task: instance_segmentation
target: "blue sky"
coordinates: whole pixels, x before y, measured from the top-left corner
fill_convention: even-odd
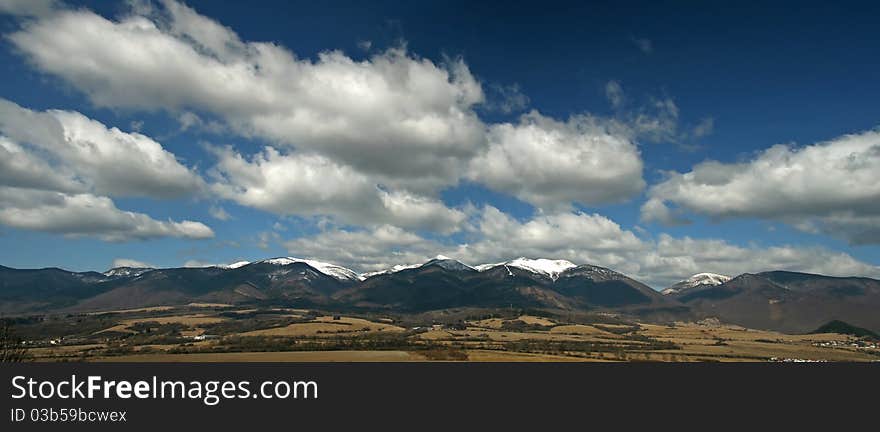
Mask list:
[[[779,268],[835,274],[880,276],[880,143],[878,117],[880,45],[873,20],[880,12],[877,3],[708,4],[518,2],[476,5],[471,2],[206,2],[30,2],[0,1],[0,97],[7,102],[0,131],[18,162],[38,160],[74,186],[35,186],[11,168],[0,179],[0,264],[15,267],[57,266],[74,270],[102,270],[130,260],[157,266],[207,265],[285,255],[322,259],[363,271],[422,260],[441,252],[472,264],[532,255],[605,265],[636,276],[658,287],[696,272],[743,273]],[[121,187],[114,157],[134,160],[163,154]],[[102,130],[73,134],[73,120],[48,109],[73,112],[104,125]],[[21,131],[61,124],[60,139],[36,138]],[[86,153],[121,145],[128,141],[131,150],[99,157]],[[97,202],[121,218],[96,223]],[[150,220],[148,230],[126,223],[132,212]],[[271,53],[259,51],[260,42],[271,42]],[[130,133],[147,139],[130,144]]]

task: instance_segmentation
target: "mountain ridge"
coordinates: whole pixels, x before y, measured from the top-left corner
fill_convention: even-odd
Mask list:
[[[70,272],[59,268],[15,269],[0,265],[0,314],[21,314],[57,311],[76,312],[181,304],[192,302],[243,304],[258,302],[324,308],[367,308],[406,312],[417,312],[465,307],[490,308],[516,307],[578,311],[608,311],[612,313],[662,315],[671,320],[714,318],[748,327],[794,332],[810,331],[831,320],[841,320],[876,331],[880,329],[880,320],[876,311],[880,306],[880,281],[864,277],[839,277],[784,271],[745,273],[726,280],[724,275],[700,273],[684,280],[689,282],[687,288],[664,294],[624,274],[604,267],[559,260],[522,258],[474,267],[440,255],[422,264],[396,266],[389,270],[360,274],[341,266],[311,259],[280,257],[223,266],[169,268],[116,268],[103,272]]]

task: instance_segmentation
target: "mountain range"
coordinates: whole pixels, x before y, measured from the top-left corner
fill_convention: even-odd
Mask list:
[[[810,331],[830,321],[839,320],[880,332],[880,280],[855,277],[844,278],[793,272],[775,271],[732,277],[702,272],[659,292],[630,277],[607,268],[561,260],[519,258],[514,260],[472,267],[451,258],[439,256],[423,264],[398,266],[384,271],[359,274],[344,267],[319,261],[285,257],[211,267],[162,269],[119,267],[103,272],[72,272],[56,268],[16,269],[0,266],[0,314],[30,314],[50,312],[82,312],[201,302],[241,304],[260,303],[292,305],[340,310],[350,308],[410,313],[456,308],[527,308],[563,311],[605,311],[662,320],[694,320],[712,317],[747,327],[799,333]]]

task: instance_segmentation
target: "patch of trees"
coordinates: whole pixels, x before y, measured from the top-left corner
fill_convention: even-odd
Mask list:
[[[9,320],[4,319],[0,321],[0,363],[21,362],[29,359],[29,355],[27,347],[23,344],[21,338],[16,335],[13,325]]]
[[[538,324],[530,324],[520,320],[510,320],[508,321],[503,321],[502,323],[501,330],[518,332],[541,331],[545,330],[549,327]]]

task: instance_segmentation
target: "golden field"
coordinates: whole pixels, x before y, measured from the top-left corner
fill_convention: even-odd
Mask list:
[[[589,322],[565,322],[559,318],[524,314],[466,319],[453,323],[420,323],[377,315],[352,316],[300,309],[274,308],[238,308],[224,304],[191,304],[182,306],[133,309],[64,317],[49,322],[61,331],[72,329],[80,332],[32,342],[31,355],[35,361],[83,360],[88,361],[202,362],[223,361],[338,361],[345,362],[378,361],[660,361],[666,362],[803,360],[822,361],[880,361],[880,349],[853,345],[860,341],[852,336],[837,334],[791,335],[712,322],[655,324],[622,320]]]

